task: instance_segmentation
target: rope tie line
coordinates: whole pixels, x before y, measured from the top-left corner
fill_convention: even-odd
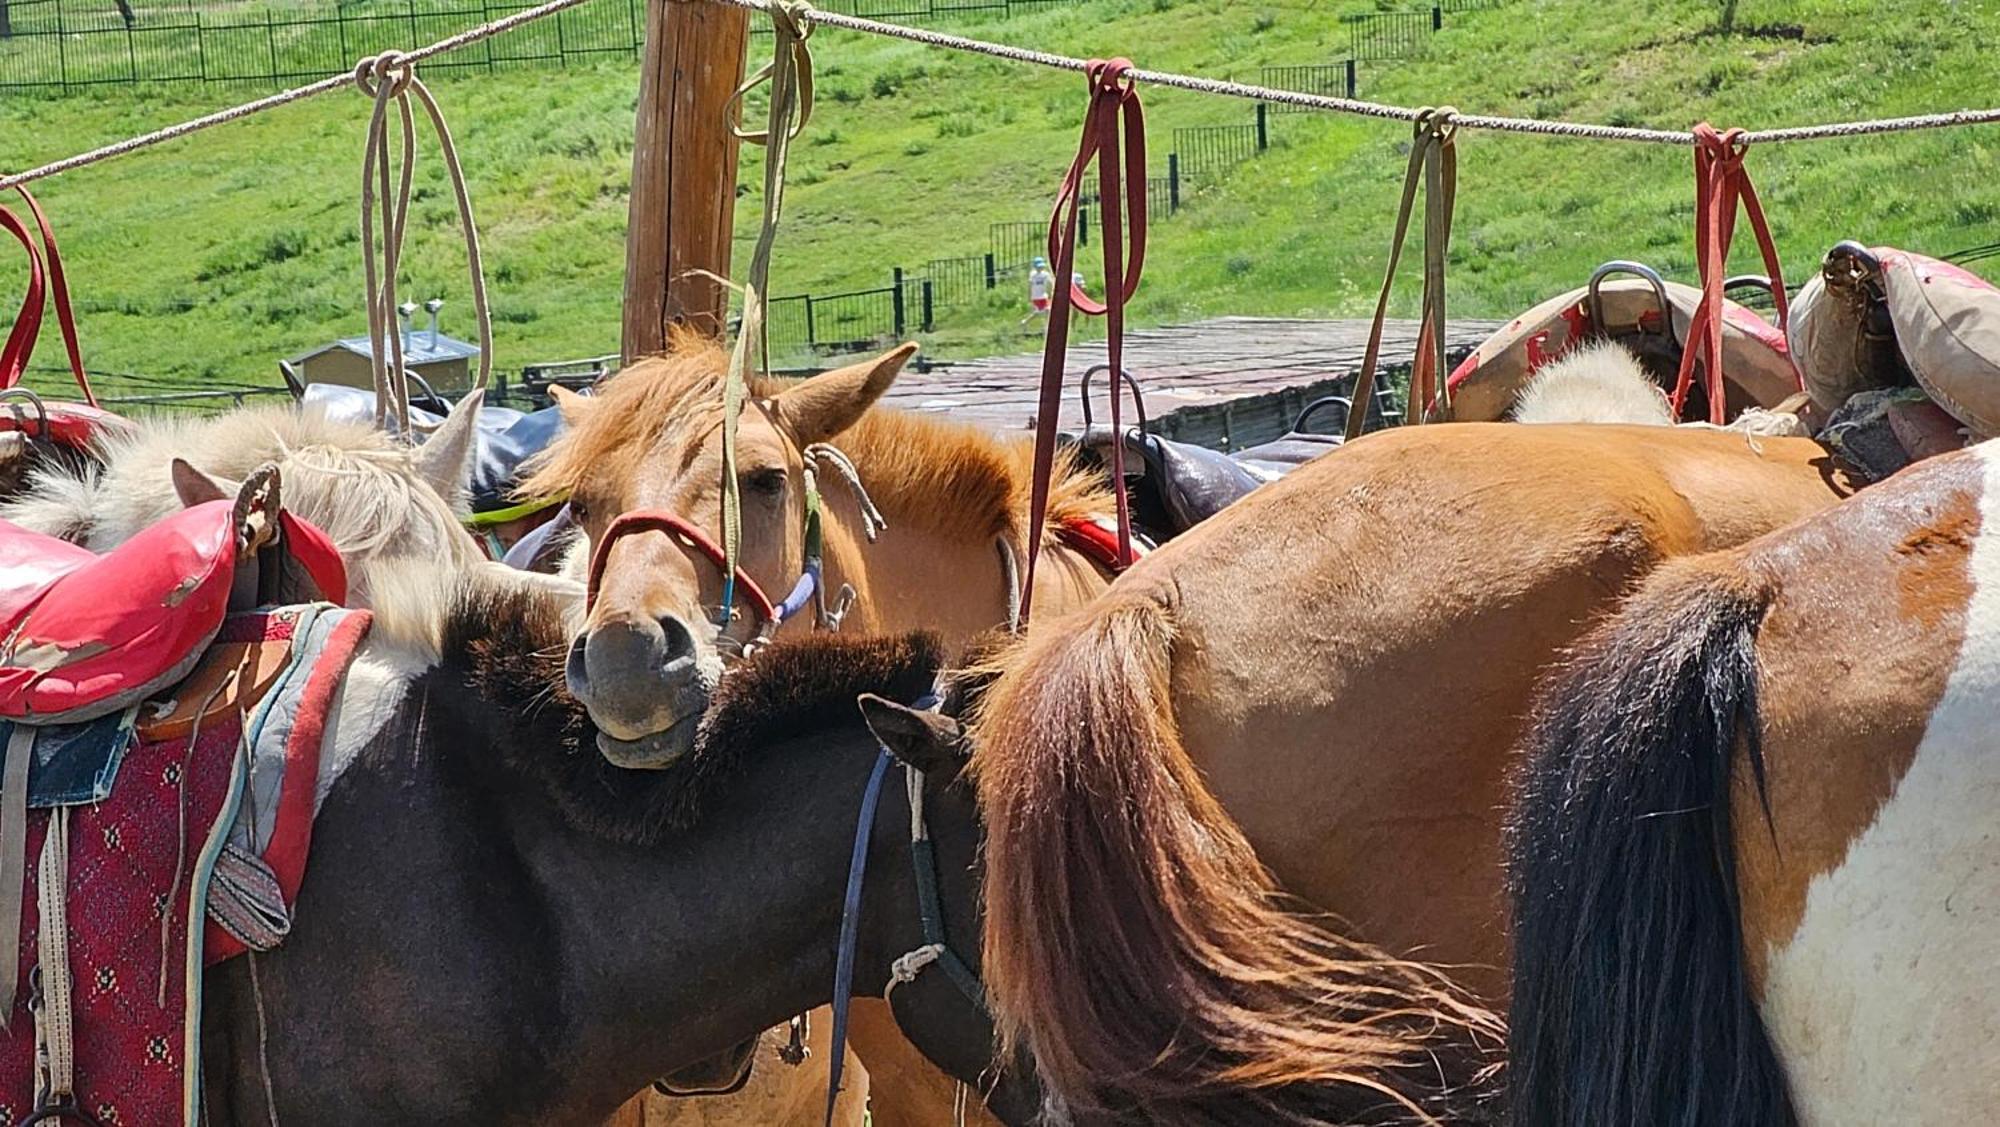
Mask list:
[[[1085,71],[1089,92],[1079,148],[1061,182],[1048,225],[1048,253],[1058,277],[1045,336],[1037,419],[1026,574],[1020,607],[1021,622],[1029,618],[1051,484],[1071,310],[1106,318],[1112,432],[1111,476],[1116,504],[1119,559],[1127,567],[1132,561],[1129,506],[1125,488],[1121,403],[1123,308],[1137,291],[1143,269],[1147,222],[1147,189],[1144,115],[1129,59],[1092,60]],[[1084,175],[1093,161],[1097,164],[1106,298],[1097,303],[1073,283],[1079,205]],[[1123,146],[1123,187],[1129,212],[1130,256],[1122,244],[1127,226],[1120,213],[1121,139]]]
[[[1420,184],[1425,195],[1423,289],[1419,337],[1405,413],[1406,421],[1420,421],[1434,393],[1441,407],[1449,407],[1449,393],[1445,385],[1445,267],[1456,188],[1456,151],[1457,111],[1451,107],[1421,110],[1417,119],[1388,261],[1346,420],[1345,441],[1359,438],[1375,394],[1376,377],[1389,302]]]
[[[467,185],[451,132],[433,95],[416,73],[410,56],[394,50],[358,60],[350,78],[356,90],[373,101],[363,156],[360,227],[377,426],[386,426],[393,420],[397,434],[411,436],[409,387],[402,334],[396,330],[396,288],[416,162],[414,113],[409,103],[412,95],[422,104],[433,128],[452,187],[464,239],[481,351],[475,387],[482,389],[489,384],[492,362],[491,320],[477,230]],[[397,106],[401,137],[401,166],[391,191],[392,157],[388,126],[389,104]],[[378,211],[382,232],[379,260],[375,234]]]
[[[1702,293],[1688,326],[1671,404],[1677,418],[1693,385],[1695,364],[1701,362],[1710,423],[1723,425],[1726,415],[1723,363],[1723,282],[1739,204],[1749,220],[1772,284],[1779,330],[1788,328],[1788,301],[1777,253],[1761,205],[1744,165],[1748,134],[1738,128],[1720,132],[1704,121],[1695,128],[1694,153],[1696,187],[1695,248]]]
[[[769,371],[769,350],[763,315],[770,260],[781,217],[789,147],[811,116],[813,88],[811,55],[807,44],[817,12],[804,0],[781,0],[770,8],[775,40],[772,60],[739,86],[723,108],[734,136],[766,148],[762,221],[746,280],[742,286],[743,304],[737,339],[731,352],[723,388],[721,513],[722,546],[725,556],[722,612],[726,619],[733,612],[735,566],[740,556],[741,526],[740,484],[737,479],[737,435],[752,344],[758,348],[759,371]],[[766,82],[771,89],[765,129],[745,132],[737,124],[737,108],[749,91]]]

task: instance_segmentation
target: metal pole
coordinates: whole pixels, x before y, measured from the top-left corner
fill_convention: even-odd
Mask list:
[[[1180,202],[1180,181],[1179,154],[1171,151],[1168,155],[1168,174],[1170,213],[1177,212]]]
[[[985,285],[990,290],[997,287],[997,271],[994,253],[989,251],[984,254]]]
[[[1346,96],[1351,99],[1357,97],[1357,62],[1355,58],[1350,58],[1345,61],[1345,74]]]
[[[803,301],[805,314],[806,342],[809,350],[815,347],[817,342],[816,337],[812,296],[808,293],[803,296]]]
[[[903,285],[904,283],[902,267],[893,267],[892,272],[892,298],[893,336],[900,341],[906,336],[906,316]]]
[[[1268,149],[1268,103],[1260,101],[1256,104],[1255,113],[1257,148],[1260,152]]]
[[[934,320],[934,300],[933,283],[930,278],[924,278],[921,283],[922,331],[927,333],[932,331]]]
[[[1434,5],[1431,11],[1432,21],[1432,30],[1437,31],[1442,29],[1442,6]]]
[[[275,43],[275,33],[272,12],[266,8],[267,42],[268,57],[270,61],[269,74],[274,86],[279,82]]]

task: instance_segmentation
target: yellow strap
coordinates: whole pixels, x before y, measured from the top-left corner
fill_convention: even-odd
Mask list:
[[[1424,288],[1419,347],[1430,347],[1441,381],[1444,356],[1444,269],[1456,183],[1455,126],[1452,121],[1456,109],[1448,107],[1419,110],[1388,263],[1347,418],[1346,441],[1359,438],[1375,391],[1375,381],[1390,296],[1410,224],[1419,183],[1426,185]],[[1413,393],[1406,407],[1405,422],[1420,421],[1422,406]]]
[[[770,9],[775,41],[772,60],[735,91],[724,112],[731,116],[731,129],[740,139],[766,147],[762,222],[743,290],[743,313],[724,384],[723,415],[722,545],[725,555],[725,615],[733,598],[733,574],[740,552],[740,494],[736,471],[737,428],[744,398],[751,343],[756,341],[762,370],[769,371],[769,354],[763,315],[771,253],[781,216],[788,147],[810,117],[813,88],[810,53],[805,43],[812,30],[811,5],[800,0],[781,0]],[[768,81],[771,90],[766,129],[748,133],[735,126],[736,108],[749,90]]]

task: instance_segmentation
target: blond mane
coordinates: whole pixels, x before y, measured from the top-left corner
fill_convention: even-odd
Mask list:
[[[284,507],[327,533],[347,561],[351,601],[377,610],[376,632],[428,640],[436,631],[436,605],[394,598],[394,609],[377,605],[395,588],[408,587],[405,572],[422,571],[457,577],[483,562],[483,554],[459,522],[454,508],[421,477],[408,448],[370,426],[286,406],[259,406],[208,417],[156,417],[143,420],[133,433],[108,437],[99,444],[104,469],[77,475],[55,466],[36,469],[26,492],[0,505],[0,517],[35,531],[72,540],[103,553],[183,507],[169,468],[178,456],[211,475],[239,482],[264,462],[278,463]]]
[[[915,526],[945,536],[979,539],[1007,536],[1024,542],[1029,522],[1033,460],[1032,438],[1002,438],[982,429],[904,410],[876,406],[833,442],[857,464],[867,489],[893,525]],[[561,497],[588,478],[629,479],[646,457],[718,425],[727,356],[715,340],[689,332],[676,332],[668,353],[638,360],[604,382],[597,391],[598,407],[537,460],[519,492],[526,498]],[[1067,452],[1059,452],[1049,494],[1049,531],[1066,520],[1103,514],[1111,504],[1108,492],[1094,476],[1077,471]],[[750,382],[752,396],[775,396],[790,384],[760,377]]]

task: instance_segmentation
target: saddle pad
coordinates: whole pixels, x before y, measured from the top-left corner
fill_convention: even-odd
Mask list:
[[[84,805],[100,801],[110,794],[120,763],[133,740],[137,707],[84,723],[36,727],[28,778],[28,807],[37,809]],[[10,739],[16,722],[0,720],[0,747]]]
[[[1114,521],[1103,517],[1092,519],[1079,517],[1063,521],[1056,526],[1054,534],[1058,541],[1084,555],[1108,570],[1118,574],[1126,569],[1119,556],[1117,528]],[[1152,548],[1140,537],[1134,534],[1131,543],[1135,559],[1144,557]]]
[[[104,1123],[193,1126],[198,1123],[202,967],[246,948],[215,922],[218,863],[249,842],[291,903],[302,877],[322,738],[335,690],[369,622],[367,613],[315,605],[230,616],[217,635],[226,645],[288,641],[292,657],[262,699],[206,717],[192,741],[185,734],[162,738],[144,728],[117,771],[116,784],[104,800],[69,811],[69,883],[64,900],[69,935],[78,1105]],[[36,1025],[27,1007],[29,973],[39,955],[38,870],[29,864],[21,929],[20,999],[0,1040],[0,1123],[18,1123],[32,1111]],[[39,858],[52,816],[40,810],[29,812],[28,858]]]
[[[237,553],[232,501],[218,500],[195,506],[152,525],[104,556],[0,520],[0,691],[0,717],[45,723],[86,720],[117,711],[186,674],[221,624],[232,590]]]

